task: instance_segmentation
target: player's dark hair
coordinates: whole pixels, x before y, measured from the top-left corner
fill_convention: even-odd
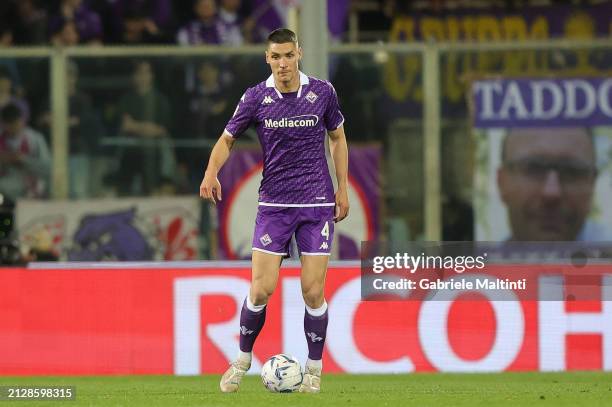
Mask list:
[[[293,31],[286,28],[280,28],[271,32],[268,36],[267,41],[268,45],[271,43],[281,44],[291,42],[297,45],[298,41],[297,36]]]
[[[0,117],[3,123],[13,123],[22,117],[22,111],[17,105],[10,103],[3,108],[0,112]]]

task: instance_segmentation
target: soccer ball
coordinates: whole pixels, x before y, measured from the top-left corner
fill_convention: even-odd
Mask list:
[[[290,355],[282,354],[278,354],[269,358],[262,368],[261,376],[264,386],[271,392],[290,393],[298,390],[302,382],[303,376],[300,364],[298,360]]]

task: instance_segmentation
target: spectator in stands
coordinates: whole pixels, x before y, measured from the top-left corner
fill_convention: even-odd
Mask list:
[[[112,17],[111,30],[120,32],[119,37],[122,43],[129,44],[141,44],[164,43],[172,42],[170,33],[172,26],[173,16],[172,3],[168,0],[118,0],[113,3],[112,10]]]
[[[211,141],[211,148],[218,135],[222,132],[228,119],[232,113],[228,108],[233,101],[233,95],[228,89],[228,81],[221,78],[221,70],[217,64],[210,61],[204,61],[196,66],[196,81],[194,89],[188,93],[186,100],[185,117],[183,129],[188,138],[200,140],[206,139]],[[194,177],[190,185],[197,181],[197,175],[201,170],[201,156],[211,153],[200,149],[183,149],[178,151],[177,157],[179,168],[188,177]]]
[[[14,104],[9,104],[0,111],[0,193],[4,198],[13,201],[23,197],[34,198],[46,197],[47,193],[50,169],[50,155],[48,147],[42,135],[26,125],[22,110]]]
[[[16,5],[14,1],[5,1],[0,1],[0,43],[4,46],[8,46],[12,44],[13,40],[13,33],[14,25],[16,21],[17,14],[17,10]]]
[[[2,75],[8,75],[11,80],[11,90],[12,94],[20,93],[21,89],[19,86],[20,75],[17,66],[17,60],[12,58],[6,58],[4,59],[0,58],[0,70],[4,71]],[[0,48],[7,48],[13,46],[13,26],[9,24],[4,25],[0,25]]]
[[[29,121],[30,111],[28,103],[22,98],[16,95],[13,78],[7,67],[0,65],[0,109],[10,104],[18,106],[26,123]]]
[[[196,18],[180,29],[177,35],[177,42],[182,45],[221,44],[221,23],[217,15],[217,9],[215,0],[196,0],[193,9]]]
[[[51,16],[49,23],[51,33],[56,34],[60,32],[71,22],[78,33],[79,41],[83,43],[97,43],[101,42],[103,34],[103,29],[101,20],[98,14],[89,9],[81,0],[61,0],[59,8],[55,14]]]
[[[0,26],[0,47],[9,47],[13,45],[13,40],[14,38],[13,34],[14,28],[10,25],[2,25],[4,26]]]
[[[80,41],[79,34],[76,25],[73,21],[66,20],[62,22],[62,25],[58,26],[56,31],[52,33],[50,41],[52,45],[60,47],[65,47],[78,45]]]
[[[242,45],[246,42],[252,42],[252,32],[256,22],[251,18],[242,18],[239,13],[241,6],[241,0],[221,0],[219,7],[219,11],[218,16],[220,24],[220,31],[221,43],[225,45]]]
[[[221,78],[220,69],[212,62],[205,61],[200,64],[197,69],[197,84],[195,89],[189,94],[188,99],[189,103],[188,110],[190,117],[189,123],[192,136],[196,138],[208,137],[216,139],[216,135],[222,131],[227,120],[227,108],[229,104],[228,99],[230,95],[226,89]]]
[[[128,13],[132,11],[139,10],[154,24],[161,30],[164,31],[170,28],[173,22],[173,8],[171,0],[113,0],[113,9],[116,16],[121,19]]]
[[[15,43],[18,45],[44,45],[47,41],[47,22],[47,15],[44,9],[38,6],[34,0],[20,0],[18,3],[18,17],[15,32]]]
[[[139,141],[135,146],[126,146],[120,154],[119,167],[116,183],[120,195],[148,195],[152,193],[163,184],[174,179],[175,173],[175,162],[173,150],[169,143],[171,120],[170,104],[166,96],[156,89],[154,82],[155,78],[151,63],[142,60],[134,63],[133,74],[134,89],[123,96],[118,105],[119,131],[121,136]]]
[[[73,199],[81,199],[90,197],[92,193],[91,188],[91,174],[92,160],[97,153],[98,140],[102,135],[102,128],[101,123],[93,108],[91,98],[84,92],[79,89],[78,82],[79,70],[77,64],[72,61],[67,65],[67,84],[69,100],[69,176],[70,180],[69,187],[69,196]],[[41,129],[45,129],[47,134],[50,134],[51,122],[51,114],[48,105],[38,122]]]
[[[126,13],[123,19],[122,43],[126,45],[153,44],[165,42],[164,33],[160,31],[157,25],[143,12],[139,10],[134,10]]]

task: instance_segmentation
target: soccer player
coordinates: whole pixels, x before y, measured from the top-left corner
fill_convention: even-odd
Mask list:
[[[263,178],[259,190],[259,203],[252,247],[252,272],[250,289],[242,307],[240,321],[240,354],[221,378],[220,387],[223,392],[234,392],[238,390],[242,377],[250,367],[254,343],[264,324],[268,299],[276,287],[282,258],[288,255],[291,238],[295,235],[301,262],[301,288],[306,307],[304,317],[304,329],[309,351],[300,392],[319,392],[323,350],[328,322],[327,304],[324,298],[324,286],[335,223],[348,216],[349,206],[347,187],[348,150],[343,127],[344,118],[340,111],[335,90],[329,82],[305,75],[298,69],[302,53],[295,33],[283,27],[270,33],[267,40],[266,61],[273,72],[267,80],[247,89],[240,101],[236,110],[212,151],[200,188],[200,196],[213,202],[222,199],[221,186],[216,176],[227,159],[235,141],[252,123],[255,127],[262,147],[264,158]],[[330,136],[330,147],[338,186],[335,195],[325,156],[325,134]]]

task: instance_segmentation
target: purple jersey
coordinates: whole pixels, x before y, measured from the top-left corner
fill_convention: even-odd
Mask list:
[[[329,172],[325,154],[325,139],[327,132],[339,128],[343,123],[344,119],[339,107],[336,93],[332,85],[326,81],[307,76],[300,72],[300,87],[295,98],[284,97],[275,87],[273,76],[246,91],[240,101],[233,116],[226,127],[226,132],[235,138],[239,137],[252,123],[255,127],[262,147],[264,158],[263,178],[259,190],[259,205],[286,206],[332,206],[335,202],[332,181]]]

